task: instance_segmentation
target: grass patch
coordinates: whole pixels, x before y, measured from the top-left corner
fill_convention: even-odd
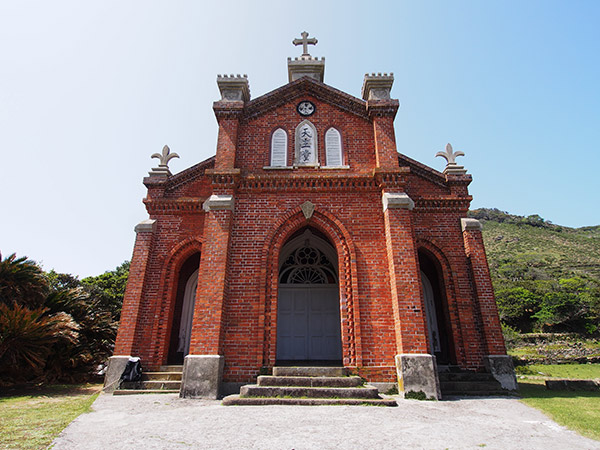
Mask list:
[[[101,389],[101,385],[91,385],[57,385],[42,387],[32,387],[4,392],[0,398],[0,440],[2,449],[45,449],[62,430],[79,415],[90,411],[90,407]]]
[[[527,366],[520,366],[516,368],[517,375],[534,375],[548,377],[575,379],[591,379],[600,378],[600,364],[535,364]]]
[[[519,386],[522,402],[540,410],[558,423],[583,435],[600,441],[600,392],[570,391],[553,391],[545,390],[544,380],[527,380],[519,382]]]

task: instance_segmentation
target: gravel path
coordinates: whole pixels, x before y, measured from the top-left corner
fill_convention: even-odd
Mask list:
[[[600,442],[585,438],[556,424],[541,413],[511,398],[480,398],[438,402],[426,402],[398,399],[399,407],[329,406],[308,407],[296,406],[244,406],[224,407],[217,401],[179,399],[175,394],[116,396],[101,394],[93,405],[93,412],[82,415],[69,425],[54,442],[53,450],[72,449],[229,449],[361,449],[488,449],[600,449]]]

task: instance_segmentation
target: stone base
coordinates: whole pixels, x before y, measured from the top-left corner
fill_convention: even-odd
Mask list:
[[[114,356],[109,358],[107,371],[105,375],[103,391],[108,393],[112,393],[118,387],[120,378],[131,356]]]
[[[407,398],[417,398],[424,395],[426,399],[440,400],[441,396],[440,386],[437,374],[436,357],[428,354],[400,354],[395,357],[398,379],[398,386],[399,394]]]
[[[501,385],[504,390],[517,391],[518,387],[513,364],[511,356],[506,355],[489,355],[484,358],[484,363],[487,371],[491,373],[494,377]]]
[[[187,355],[184,360],[181,390],[180,391],[180,397],[185,398],[198,398],[217,399],[220,393],[221,383],[224,365],[224,357],[217,355]]]

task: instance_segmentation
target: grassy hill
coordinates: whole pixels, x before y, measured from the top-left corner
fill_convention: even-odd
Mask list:
[[[556,225],[544,221],[538,216],[521,217],[495,210],[480,209],[469,212],[471,217],[479,219],[483,225],[483,235],[492,274],[501,279],[503,274],[498,272],[507,261],[521,261],[531,267],[538,269],[538,275],[559,278],[566,278],[574,276],[590,277],[600,280],[600,226],[584,227],[575,229]]]
[[[494,209],[478,209],[470,212],[468,216],[481,220],[483,227],[483,236],[501,317],[504,323],[522,332],[537,331],[558,331],[594,333],[600,330],[600,226],[585,227],[574,229],[553,224],[536,215],[525,217],[513,215]]]

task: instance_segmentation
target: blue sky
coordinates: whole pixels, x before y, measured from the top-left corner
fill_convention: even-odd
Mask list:
[[[326,58],[325,83],[359,97],[365,72],[394,72],[393,95],[402,104],[395,121],[398,151],[442,171],[445,161],[433,156],[449,142],[467,155],[459,160],[473,176],[473,207],[495,207],[520,215],[538,214],[556,223],[574,227],[600,224],[600,148],[600,1],[432,1],[330,2],[234,1],[222,2],[162,1],[6,1],[0,1],[0,250],[4,257],[13,252],[43,262],[44,268],[86,276],[108,271],[130,257],[135,237],[132,226],[148,217],[141,201],[146,192],[141,180],[157,162],[149,157],[167,144],[182,157],[170,163],[175,173],[215,154],[217,128],[211,103],[219,98],[215,75],[223,73],[247,73],[253,99],[287,83],[286,59],[302,53],[290,43],[305,30],[320,41],[310,54]]]

